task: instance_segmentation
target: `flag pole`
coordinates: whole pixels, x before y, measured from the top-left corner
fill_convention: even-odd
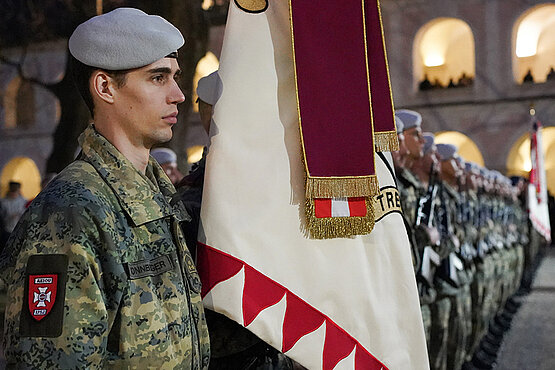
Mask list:
[[[103,0],[96,0],[96,13],[97,15],[101,15],[103,12]]]

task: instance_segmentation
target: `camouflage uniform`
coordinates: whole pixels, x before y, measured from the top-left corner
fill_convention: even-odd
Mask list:
[[[421,263],[422,249],[424,246],[421,242],[420,238],[416,236],[417,232],[414,227],[416,222],[416,211],[418,208],[418,201],[421,195],[425,195],[426,190],[415,176],[408,169],[404,168],[399,171],[398,176],[399,183],[398,184],[403,212],[403,218],[410,233],[409,237],[411,244],[415,272],[418,272]],[[427,344],[429,348],[432,322],[432,317],[430,305],[435,299],[436,295],[435,289],[423,279],[417,275],[417,282],[420,300],[420,305]]]
[[[0,267],[9,285],[5,322],[5,355],[9,368],[119,368],[206,369],[209,361],[209,341],[200,294],[200,281],[178,223],[188,216],[182,208],[170,206],[169,199],[175,190],[157,163],[151,157],[145,175],[138,172],[129,161],[90,125],[81,137],[82,155],[65,169],[34,201],[18,225],[0,262]],[[30,313],[31,303],[25,291],[31,283],[29,272],[33,263],[44,273],[58,273],[57,297],[49,314],[38,322]]]
[[[470,284],[473,278],[472,265],[466,261],[462,268],[457,270],[457,279],[458,291],[452,301],[452,308],[450,316],[449,332],[449,341],[448,368],[456,369],[460,369],[465,361],[468,339],[472,331],[471,296]],[[452,233],[457,237],[460,242],[462,247],[466,238],[465,228],[460,219],[460,195],[454,188],[444,183],[448,211],[453,228]],[[455,250],[455,255],[462,261],[461,247],[459,250]]]

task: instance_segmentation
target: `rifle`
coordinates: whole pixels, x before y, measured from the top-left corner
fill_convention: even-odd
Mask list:
[[[415,229],[419,228],[428,229],[428,230],[433,228],[435,202],[438,190],[438,185],[435,179],[435,175],[432,164],[430,171],[429,180],[430,178],[426,194],[420,197],[418,202],[417,215],[415,223]],[[422,251],[420,268],[418,272],[418,275],[425,279],[431,286],[433,283],[433,275],[431,263],[438,267],[441,261],[439,254],[433,249],[431,245],[425,245]]]
[[[465,268],[462,262],[454,251],[450,251],[448,257],[443,260],[439,269],[440,276],[446,281],[455,287],[459,287],[459,284],[457,270],[461,270]],[[440,197],[441,203],[439,209],[438,216],[439,220],[438,224],[442,240],[452,240],[458,250],[460,250],[458,243],[456,243],[452,234],[451,222],[446,205],[444,193],[445,189],[441,185],[440,192]]]

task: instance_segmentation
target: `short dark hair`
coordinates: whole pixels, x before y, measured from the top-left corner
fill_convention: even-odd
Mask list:
[[[114,79],[118,88],[120,88],[124,86],[127,80],[127,73],[131,70],[122,70],[118,71],[102,69],[86,65],[79,61],[77,59],[70,55],[70,71],[74,82],[78,90],[85,102],[93,118],[94,118],[94,104],[89,87],[89,80],[95,70],[104,70],[110,77]]]

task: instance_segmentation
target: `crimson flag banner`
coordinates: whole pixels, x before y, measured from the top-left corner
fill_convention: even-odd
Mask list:
[[[537,121],[533,124],[533,128],[530,133],[531,149],[530,153],[532,166],[530,173],[528,191],[528,205],[529,217],[533,226],[547,241],[551,241],[551,231],[548,204],[546,174],[544,163],[544,155],[542,137],[542,127],[541,122]]]
[[[311,108],[304,103],[315,97],[300,91],[298,44],[301,18],[295,16],[293,2],[277,1],[253,2],[261,5],[258,10],[249,7],[250,1],[231,1],[219,70],[222,92],[215,106],[210,132],[211,143],[207,160],[199,236],[198,267],[203,283],[202,295],[206,306],[231,318],[277,349],[309,369],[429,369],[428,358],[409,244],[403,221],[389,153],[374,153],[374,144],[366,142],[372,154],[365,154],[372,172],[355,173],[356,176],[375,176],[376,188],[372,194],[345,194],[313,197],[314,216],[321,219],[367,217],[371,214],[372,229],[370,234],[318,239],[307,232],[307,203],[305,148],[302,144],[305,137],[303,112]],[[340,99],[328,99],[326,107],[314,106],[348,118],[350,110]],[[365,121],[371,116],[367,76],[363,67],[358,76],[364,81],[356,81],[367,94],[358,98],[366,104]],[[329,57],[321,51],[305,61],[307,69]],[[365,127],[366,137],[372,140],[372,120],[359,125]],[[311,3],[315,7],[342,4],[339,0]],[[364,27],[362,11],[365,2],[360,2],[356,22]],[[343,141],[343,131],[332,133],[338,142]],[[332,86],[327,94],[338,95],[338,86]],[[313,12],[313,17],[321,16],[324,23],[331,17]],[[302,81],[309,81],[311,76],[306,70]],[[318,127],[315,123],[312,128],[318,141]],[[321,143],[311,146],[322,152]],[[356,160],[347,156],[344,161]]]

